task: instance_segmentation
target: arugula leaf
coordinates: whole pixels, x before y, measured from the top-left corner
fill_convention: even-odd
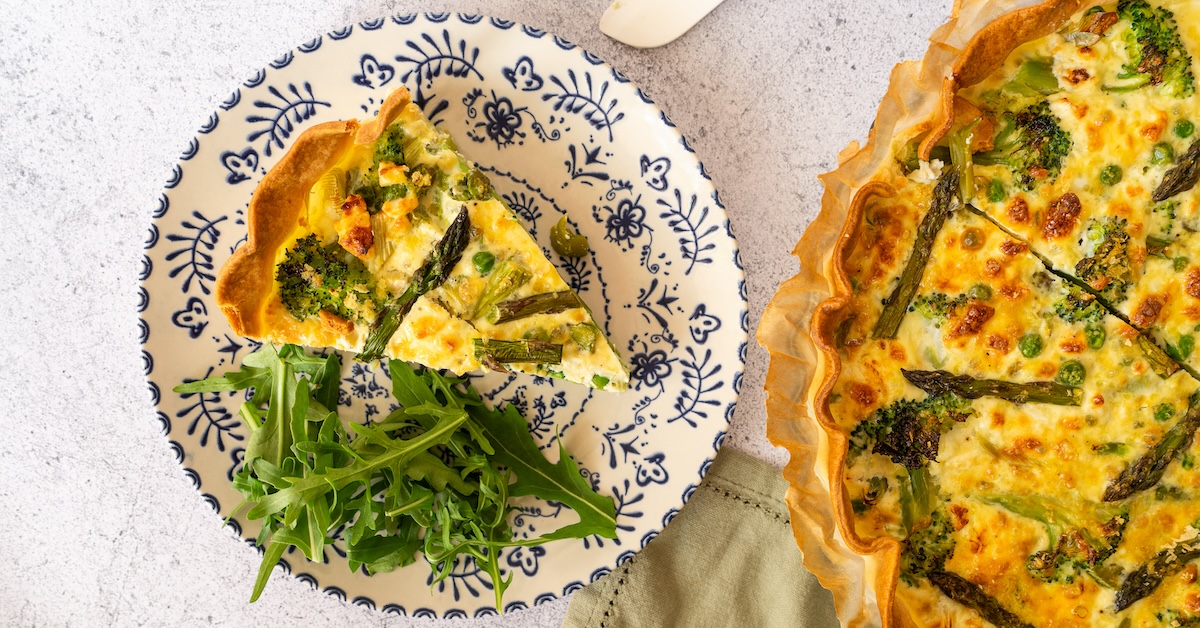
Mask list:
[[[567,505],[580,516],[580,521],[542,536],[542,540],[583,537],[593,534],[608,538],[615,538],[615,509],[612,500],[594,492],[564,447],[559,443],[559,462],[551,464],[541,453],[536,444],[528,435],[528,426],[525,420],[513,406],[509,405],[502,411],[489,411],[481,405],[471,409],[471,414],[482,426],[484,432],[496,446],[495,459],[517,475],[516,481],[509,488],[512,496],[530,495]]]
[[[242,468],[234,475],[233,486],[244,495],[249,518],[263,521],[257,543],[265,549],[250,601],[258,599],[283,551],[294,545],[311,560],[320,560],[335,531],[342,529],[350,569],[366,568],[372,574],[412,564],[420,551],[432,567],[432,585],[448,577],[460,557],[470,558],[491,579],[498,610],[513,576],[502,577],[501,551],[506,547],[536,545],[550,540],[591,535],[616,537],[615,509],[611,499],[594,493],[560,443],[558,463],[548,462],[530,435],[525,421],[513,406],[491,410],[465,379],[449,377],[427,370],[418,371],[401,361],[389,361],[393,393],[402,406],[374,425],[349,424],[348,432],[337,416],[341,364],[336,352],[326,357],[310,356],[297,346],[265,346],[244,358],[241,370],[175,387],[182,394],[209,394],[253,388],[255,392],[239,411],[251,431]],[[514,509],[508,498],[529,495],[575,508],[581,521],[532,539],[515,539],[508,520]]]

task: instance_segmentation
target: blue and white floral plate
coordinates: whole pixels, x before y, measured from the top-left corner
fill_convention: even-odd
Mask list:
[[[553,457],[552,439],[557,432],[595,488],[617,501],[619,538],[564,541],[507,552],[505,563],[516,576],[505,597],[505,610],[522,608],[569,594],[629,559],[666,525],[696,489],[724,435],[738,395],[748,337],[746,294],[738,252],[724,209],[698,158],[662,112],[624,76],[577,46],[532,28],[505,21],[463,15],[427,14],[366,22],[318,37],[277,59],[234,92],[185,148],[154,213],[141,274],[140,315],[145,370],[163,430],[192,483],[223,517],[241,501],[229,481],[243,454],[247,431],[236,411],[242,396],[213,394],[181,396],[171,391],[179,382],[233,370],[256,345],[233,334],[211,296],[218,269],[245,238],[244,213],[256,183],[307,126],[326,120],[373,116],[386,93],[404,83],[430,118],[453,134],[463,152],[487,171],[493,183],[548,252],[550,228],[562,214],[591,241],[592,255],[575,261],[549,254],[573,288],[590,304],[633,370],[630,391],[616,395],[527,376],[481,376],[474,383],[489,398],[517,404],[528,418],[534,435]],[[283,557],[292,574],[335,596],[387,612],[425,616],[463,617],[493,613],[493,593],[472,564],[459,564],[449,579],[432,588],[424,563],[373,577],[350,572],[335,542],[319,565],[294,552]],[[341,416],[370,421],[386,415],[392,402],[387,374],[346,360]],[[528,535],[570,524],[574,515],[556,504],[525,502],[513,523],[518,534]],[[229,524],[250,540],[258,527],[236,516]]]

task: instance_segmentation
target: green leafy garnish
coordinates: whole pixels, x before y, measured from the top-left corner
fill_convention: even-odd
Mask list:
[[[236,512],[249,505],[248,518],[263,522],[257,542],[265,551],[250,601],[258,599],[273,569],[289,546],[299,549],[311,560],[322,560],[323,548],[341,528],[351,571],[386,572],[415,562],[419,551],[432,567],[432,586],[446,578],[460,556],[471,560],[490,579],[498,610],[513,576],[502,577],[500,551],[505,547],[538,545],[550,540],[596,536],[616,538],[615,506],[610,498],[596,494],[560,442],[557,463],[547,461],[530,435],[527,423],[513,405],[490,410],[468,382],[429,370],[418,371],[398,359],[388,362],[394,395],[400,406],[381,421],[370,425],[350,424],[348,432],[336,414],[341,363],[335,353],[326,358],[308,356],[299,348],[288,344],[277,350],[268,344],[245,358],[239,371],[177,386],[176,393],[189,394],[255,389],[240,410],[251,430],[243,463],[232,483],[246,499]],[[515,509],[508,497],[533,496],[571,507],[579,521],[533,538],[515,538],[507,519]]]

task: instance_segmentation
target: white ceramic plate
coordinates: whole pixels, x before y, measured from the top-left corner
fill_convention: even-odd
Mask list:
[[[555,542],[538,548],[509,550],[504,563],[516,576],[504,599],[508,611],[566,595],[612,570],[651,540],[691,496],[722,440],[737,397],[749,333],[743,273],[724,209],[699,160],[662,112],[623,75],[573,44],[520,24],[466,15],[427,14],[369,21],[319,37],[276,60],[231,95],[186,148],[159,202],[146,244],[139,306],[145,369],[163,430],[192,483],[222,517],[241,501],[229,479],[240,462],[247,432],[236,411],[241,394],[180,396],[171,391],[180,382],[233,370],[256,345],[234,335],[211,297],[216,273],[245,237],[244,214],[253,188],[301,130],[320,121],[373,116],[385,94],[406,84],[428,116],[455,136],[462,151],[479,165],[549,253],[549,228],[562,214],[591,241],[592,255],[575,261],[547,254],[590,306],[632,368],[631,390],[618,395],[527,376],[490,375],[473,380],[487,398],[519,404],[546,452],[556,431],[596,489],[617,501],[619,537]],[[471,563],[457,565],[451,578],[431,588],[424,562],[374,577],[350,572],[336,542],[319,565],[292,550],[282,561],[292,574],[329,593],[388,613],[460,617],[494,613],[492,591]],[[393,403],[386,371],[367,368],[346,357],[340,415],[369,421],[386,415]],[[525,502],[513,523],[519,535],[554,529],[575,519],[555,504]],[[251,539],[258,526],[236,516],[230,524]]]

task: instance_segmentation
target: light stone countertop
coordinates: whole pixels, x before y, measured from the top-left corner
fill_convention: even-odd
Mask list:
[[[569,602],[564,598],[499,618],[444,621],[391,617],[323,595],[278,571],[262,601],[245,603],[259,560],[253,549],[233,537],[185,478],[157,427],[143,376],[135,314],[137,274],[152,210],[180,152],[226,95],[270,60],[319,34],[374,17],[425,11],[480,13],[518,21],[561,36],[607,61],[637,83],[671,118],[704,162],[726,206],[746,270],[752,331],[776,286],[798,268],[789,251],[819,207],[818,174],[831,169],[842,146],[865,137],[893,64],[923,55],[928,34],[945,19],[951,1],[885,0],[728,0],[678,42],[653,50],[630,49],[603,36],[596,26],[609,0],[557,3],[520,0],[418,2],[409,0],[91,0],[0,0],[0,196],[6,221],[0,232],[0,265],[6,278],[0,299],[0,334],[9,340],[9,366],[0,371],[0,508],[9,523],[0,553],[0,626],[219,625],[558,626]],[[787,458],[765,440],[764,380],[767,352],[751,343],[739,402],[725,443],[781,467]]]

